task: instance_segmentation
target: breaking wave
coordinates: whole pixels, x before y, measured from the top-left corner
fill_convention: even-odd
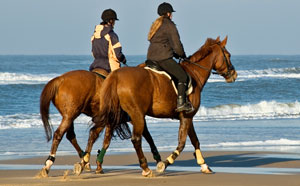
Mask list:
[[[210,121],[233,120],[248,120],[271,119],[285,119],[300,118],[300,104],[298,101],[290,103],[282,103],[274,101],[262,101],[255,104],[242,105],[234,104],[221,105],[213,107],[200,107],[198,112],[194,118],[194,121]],[[25,128],[40,127],[43,125],[39,114],[15,114],[13,115],[8,115],[0,116],[0,129],[19,128]],[[178,122],[177,120],[165,119],[154,118],[150,117],[146,117],[148,123],[163,123]],[[82,115],[74,121],[78,124],[87,125],[91,122],[91,118],[84,115]],[[51,123],[55,126],[59,125],[61,121],[61,115],[57,113],[58,114],[51,114]]]
[[[238,81],[245,81],[253,79],[266,78],[300,78],[300,69],[299,67],[295,67],[293,68],[273,68],[261,70],[237,70],[238,74],[237,82]],[[16,73],[4,72],[0,72],[0,85],[9,84],[42,84],[46,83],[52,79],[53,78],[60,75],[61,74],[36,74]],[[211,75],[211,76],[208,81],[209,82],[224,82],[225,80],[221,77],[217,75]]]

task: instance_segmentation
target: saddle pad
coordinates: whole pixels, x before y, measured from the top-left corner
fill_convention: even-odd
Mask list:
[[[106,78],[109,73],[105,70],[104,69],[96,68],[92,70],[93,73],[97,73],[96,74],[104,79]]]
[[[173,87],[177,95],[178,95],[178,92],[175,84],[170,75],[164,71],[159,71],[148,67],[144,67],[144,69],[150,70],[156,73],[164,75],[169,79],[171,80]],[[189,74],[187,74],[188,76],[188,89],[186,91],[186,95],[187,95],[191,94],[193,90],[191,78]]]

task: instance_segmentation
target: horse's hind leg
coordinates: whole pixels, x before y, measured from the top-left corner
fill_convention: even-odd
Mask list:
[[[47,159],[45,163],[45,165],[40,172],[40,176],[43,177],[47,177],[51,167],[53,164],[54,163],[57,149],[64,135],[68,129],[69,129],[72,122],[69,118],[63,118],[61,123],[60,125],[55,132],[53,136],[53,139],[50,154]]]
[[[193,123],[192,123],[188,134],[192,144],[194,146],[195,150],[195,156],[197,160],[197,162],[201,167],[201,172],[206,174],[210,174],[214,172],[209,168],[205,162],[204,158],[200,150],[200,143],[197,136],[194,128]]]
[[[88,141],[84,155],[80,163],[76,163],[74,166],[74,172],[76,175],[80,175],[83,169],[90,160],[90,155],[93,145],[99,136],[99,134],[104,128],[105,127],[100,127],[96,125],[90,129],[90,132]]]
[[[76,150],[80,158],[82,158],[83,154],[84,153],[80,147],[77,142],[76,135],[74,131],[74,124],[73,121],[70,127],[67,132],[66,137],[70,142]]]
[[[81,148],[77,142],[76,135],[74,131],[74,124],[73,121],[70,127],[67,132],[66,137],[70,142],[76,150],[80,158],[84,158],[82,157],[86,154],[85,153]],[[87,171],[91,171],[90,165],[88,162],[85,167],[86,172]]]
[[[97,159],[96,161],[97,165],[96,174],[102,174],[104,173],[102,167],[103,162],[105,153],[109,146],[111,141],[112,136],[112,132],[110,127],[109,126],[108,124],[106,127],[104,139],[102,149],[100,150],[98,150]]]
[[[161,161],[161,157],[157,149],[156,145],[155,145],[151,135],[147,127],[146,122],[145,123],[144,129],[143,133],[143,136],[146,140],[150,146],[151,150],[151,151],[153,155],[154,161],[155,159],[157,163]]]
[[[167,167],[168,166],[174,163],[175,160],[183,150],[185,146],[187,135],[192,122],[192,118],[183,118],[183,116],[181,112],[180,119],[180,124],[178,136],[178,145],[175,151],[168,157],[166,161],[160,162],[157,165],[157,172],[164,172],[164,171]]]

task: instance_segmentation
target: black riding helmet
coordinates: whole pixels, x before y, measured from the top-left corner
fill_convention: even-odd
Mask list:
[[[158,6],[158,7],[157,11],[160,16],[166,15],[169,11],[169,13],[175,12],[172,6],[171,5],[171,4],[165,2],[163,3]]]
[[[110,20],[119,20],[117,17],[117,15],[115,11],[111,9],[108,9],[104,10],[101,16],[101,19],[106,22],[108,22]]]

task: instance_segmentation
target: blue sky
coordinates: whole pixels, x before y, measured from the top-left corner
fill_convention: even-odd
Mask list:
[[[147,35],[152,22],[157,18],[157,6],[164,1],[152,0],[53,0],[49,1],[39,0],[0,0],[0,55],[11,54],[90,54],[91,48],[90,38],[93,32],[94,26],[100,22],[100,16],[103,10],[109,8],[115,9],[120,20],[116,23],[115,30],[123,47],[123,52],[129,55],[146,54],[148,46]],[[213,38],[219,36],[223,38],[228,35],[227,49],[234,55],[253,54],[300,54],[300,0],[169,0],[175,10],[173,20],[177,25],[187,55],[191,54],[199,48],[209,36]]]

